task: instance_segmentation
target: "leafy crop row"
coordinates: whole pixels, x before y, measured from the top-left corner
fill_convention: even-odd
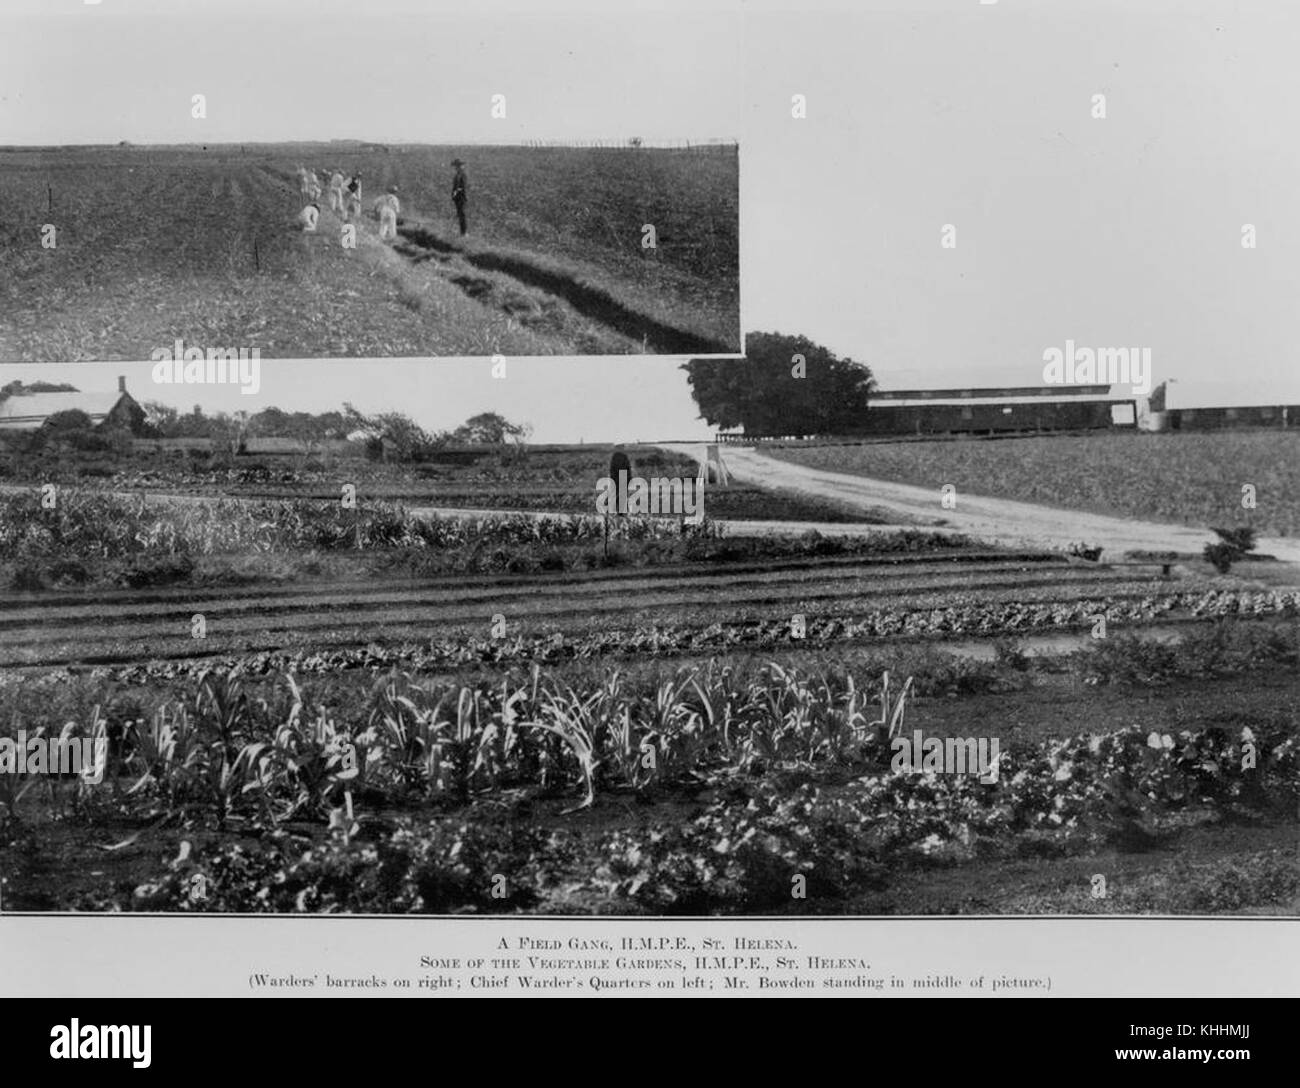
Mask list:
[[[789,620],[710,624],[706,627],[660,626],[597,630],[576,637],[559,632],[497,639],[468,635],[420,643],[325,650],[267,651],[221,660],[220,666],[238,675],[268,675],[278,673],[331,674],[343,669],[382,671],[397,667],[415,671],[482,666],[542,665],[553,666],[614,655],[639,658],[842,647],[856,642],[887,638],[1001,634],[1086,628],[1102,615],[1110,622],[1146,622],[1181,611],[1203,620],[1290,617],[1300,614],[1300,594],[1293,591],[1211,591],[1125,600],[1091,599],[1030,606],[1013,603],[988,603],[921,611],[891,608],[870,612],[856,619],[808,617],[802,638],[796,636]],[[134,684],[196,675],[214,666],[211,659],[200,659],[97,667],[92,675]],[[1097,640],[1098,668],[1106,675],[1124,670],[1128,644],[1115,637]],[[1164,652],[1172,661],[1177,653],[1171,649]]]
[[[885,883],[894,865],[1019,850],[1032,840],[1048,850],[1086,849],[1089,843],[1157,833],[1162,821],[1182,810],[1203,804],[1277,810],[1294,805],[1300,792],[1300,756],[1296,738],[1285,731],[1203,729],[1170,735],[1129,727],[1014,752],[1010,772],[993,785],[970,776],[873,772],[834,789],[770,779],[738,782],[698,816],[680,825],[613,830],[585,840],[576,830],[454,818],[425,820],[401,816],[378,836],[341,830],[305,848],[278,831],[258,846],[225,845],[198,857],[184,851],[156,879],[84,905],[94,908],[306,912],[506,912],[524,909],[567,911],[579,902],[607,912],[687,913],[789,909],[793,878],[802,877],[810,900],[832,899]],[[193,875],[202,873],[208,894],[197,900],[191,893]],[[1258,765],[1242,767],[1246,750],[1258,752]]]
[[[210,554],[235,551],[274,552],[298,549],[507,547],[539,543],[600,542],[606,529],[601,518],[490,516],[474,519],[418,518],[397,504],[368,503],[359,509],[345,509],[342,504],[296,500],[244,502],[226,500],[161,503],[100,493],[68,491],[59,493],[53,509],[42,508],[40,491],[0,495],[0,554],[7,557],[116,558],[137,555]],[[680,536],[683,528],[674,520],[629,517],[612,525],[611,532],[625,539],[659,539]],[[692,531],[708,535],[716,532],[708,522]]]

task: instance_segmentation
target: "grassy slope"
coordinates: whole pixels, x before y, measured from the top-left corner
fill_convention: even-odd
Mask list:
[[[465,159],[469,183],[469,248],[529,254],[546,265],[568,269],[665,321],[738,344],[738,162],[734,150],[692,154],[664,150],[536,149],[476,147],[417,147],[388,155],[320,149],[318,159],[366,171],[375,192],[397,184],[403,197],[403,216],[426,225],[441,237],[459,240],[450,192],[452,158]],[[643,228],[648,223],[656,228],[656,249],[642,248]]]
[[[261,151],[64,152],[49,166],[30,154],[0,153],[0,238],[12,257],[0,272],[0,357],[30,360],[137,359],[180,337],[203,346],[259,348],[266,357],[484,354],[625,353],[641,346],[535,290],[513,287],[505,297],[515,312],[477,302],[428,263],[415,265],[378,241],[375,222],[362,218],[356,252],[340,248],[337,221],[325,211],[319,236],[303,236],[291,223],[301,203],[291,170],[304,152],[295,147],[274,155]],[[733,155],[729,178],[682,165],[661,166],[652,153],[619,172],[553,153],[535,166],[519,149],[478,149],[475,154],[483,176],[477,184],[475,245],[543,246],[570,262],[575,273],[645,304],[647,291],[662,293],[664,315],[710,332],[737,319]],[[623,229],[636,221],[638,247],[642,216],[683,188],[703,205],[680,215],[722,223],[730,207],[731,257],[698,258],[689,244],[659,250],[655,263],[631,256],[617,236],[594,243],[616,212]],[[406,155],[356,152],[333,159],[345,169],[364,169],[367,201],[392,181],[404,192],[404,212],[446,215],[450,201],[434,201],[435,164],[453,153],[426,149]],[[589,209],[541,184],[543,176],[571,191],[593,191]],[[49,221],[59,228],[57,249],[39,248],[40,226]],[[729,244],[724,240],[709,239],[714,255]],[[47,185],[54,187],[54,210],[49,209]],[[730,260],[730,277],[716,272]]]
[[[824,470],[861,475],[937,489],[944,484],[954,484],[958,491],[1100,513],[1199,526],[1254,525],[1264,535],[1300,534],[1300,431],[1179,434],[1114,433],[1085,436],[1051,436],[995,441],[945,441],[764,449],[782,459]],[[1242,506],[1242,484],[1255,486],[1257,508],[1251,512]]]

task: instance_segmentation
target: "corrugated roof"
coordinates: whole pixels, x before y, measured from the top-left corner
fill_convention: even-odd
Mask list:
[[[12,429],[34,429],[40,426],[51,416],[59,412],[77,410],[85,412],[93,422],[101,422],[112,410],[125,394],[115,391],[106,393],[96,392],[87,393],[79,392],[45,393],[11,396],[0,402],[0,426]]]
[[[1083,394],[1063,393],[1052,396],[1033,395],[1027,396],[994,396],[980,395],[965,397],[939,397],[919,399],[868,400],[868,411],[906,407],[925,407],[929,408],[1013,405],[1027,405],[1045,407],[1060,404],[1070,404],[1094,402],[1127,402],[1137,398],[1114,396],[1109,393]],[[986,391],[976,391],[982,394]]]
[[[1109,394],[1111,386],[1107,384],[1061,385],[1014,386],[898,390],[879,390],[868,399],[878,401],[902,401],[995,400],[1018,398],[1072,399]]]

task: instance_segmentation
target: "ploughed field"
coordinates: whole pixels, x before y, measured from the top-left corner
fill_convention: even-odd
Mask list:
[[[1295,838],[1300,762],[1296,705],[1300,598],[1280,578],[1256,579],[1249,563],[1217,577],[1206,564],[1118,568],[1047,554],[1010,554],[942,533],[864,529],[861,538],[729,537],[710,521],[685,531],[673,520],[620,522],[607,546],[600,518],[429,519],[378,501],[354,511],[312,500],[175,502],[69,491],[51,513],[21,492],[0,496],[7,586],[0,595],[0,733],[102,738],[107,756],[99,784],[0,772],[0,904],[6,909],[720,914],[857,913],[1296,913],[1300,900]],[[893,740],[924,736],[1001,745],[992,781],[966,767],[899,768]],[[1064,632],[1074,639],[1034,653],[1030,640]],[[1096,873],[1107,875],[1107,899],[1093,898]]]
[[[1300,604],[1300,593],[1185,586],[1119,569],[1068,564],[1058,557],[943,552],[906,556],[805,558],[679,563],[660,566],[517,574],[375,577],[369,562],[328,562],[330,577],[305,584],[294,582],[99,590],[67,589],[5,594],[0,623],[0,666],[102,666],[152,658],[202,662],[245,654],[274,654],[344,666],[357,649],[395,663],[412,656],[431,666],[539,653],[614,657],[708,651],[747,646],[759,651],[808,642],[822,646],[917,638],[960,639],[1053,631],[1090,631],[1103,616],[1112,632],[1224,615],[1283,614]],[[600,555],[601,542],[593,535],[588,551]],[[195,616],[202,617],[203,636],[194,637]]]
[[[736,150],[459,148],[292,144],[273,145],[0,150],[0,242],[8,255],[0,272],[0,357],[16,361],[136,360],[178,340],[205,348],[257,348],[264,357],[338,357],[739,352]],[[362,173],[363,208],[354,249],[343,248],[341,220],[323,205],[319,233],[303,234],[292,221],[304,203],[295,174],[297,165]],[[471,234],[461,239],[450,199],[451,158],[468,161]],[[371,205],[391,185],[397,186],[403,210],[396,244],[381,243]],[[54,248],[40,245],[45,224],[56,227]],[[641,245],[646,223],[656,227],[655,248]]]

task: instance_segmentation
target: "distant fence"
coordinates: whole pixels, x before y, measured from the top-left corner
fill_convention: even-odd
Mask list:
[[[298,440],[289,438],[248,436],[242,442],[239,454],[251,456],[293,456],[330,454],[363,456],[363,444],[335,439],[316,441],[309,446]],[[189,451],[210,452],[228,447],[226,440],[209,437],[185,437],[181,438],[136,438],[132,440],[133,453],[184,453]]]
[[[786,435],[753,435],[718,433],[715,438],[716,442],[726,444],[751,444],[769,442],[819,441],[825,440],[831,436],[805,435],[796,434]]]
[[[1094,429],[1035,430],[996,432],[934,432],[930,433],[837,435],[763,435],[719,434],[714,438],[718,443],[735,445],[792,444],[800,443],[820,445],[851,446],[882,444],[987,441],[1010,440],[1043,437],[1073,436],[1084,437],[1108,432]],[[1134,431],[1132,426],[1114,427],[1118,431]]]

